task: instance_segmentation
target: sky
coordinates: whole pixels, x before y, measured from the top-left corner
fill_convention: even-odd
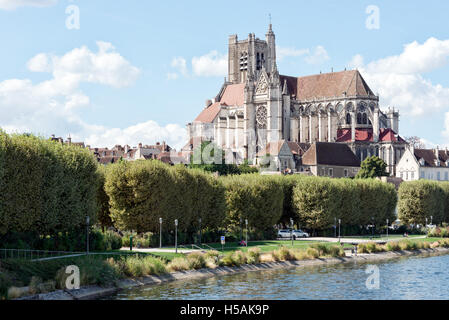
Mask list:
[[[204,107],[205,100],[217,96],[227,74],[227,44],[229,35],[236,34],[243,40],[251,32],[264,39],[271,19],[276,37],[279,72],[283,75],[300,76],[357,68],[375,93],[380,95],[381,109],[392,107],[400,111],[400,136],[420,136],[429,147],[449,146],[449,27],[447,20],[449,1],[375,1],[297,1],[217,1],[67,0],[0,0],[0,127],[10,133],[32,133],[45,137],[53,134],[98,147],[111,147],[117,144],[151,144],[164,141],[178,149],[186,143],[186,124],[194,120]]]

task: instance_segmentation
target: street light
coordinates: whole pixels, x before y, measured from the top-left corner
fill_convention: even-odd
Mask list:
[[[433,225],[433,216],[431,216],[431,225]]]
[[[199,218],[199,234],[200,232],[199,242],[200,246],[202,243],[201,239],[202,237],[202,230],[201,226],[202,220],[203,219]]]
[[[240,216],[240,243],[242,241],[243,233],[242,227],[243,229],[242,224],[242,219]]]
[[[339,244],[341,241],[341,219],[338,219],[339,227],[339,234],[338,232],[339,236]]]
[[[337,236],[337,231],[336,233],[337,225],[337,219],[338,218],[334,217],[334,238],[338,237]]]
[[[160,248],[162,248],[162,227],[163,219],[161,218],[159,218],[160,228]]]
[[[290,219],[291,227],[291,236],[292,246],[294,245],[293,240],[294,242],[293,237],[293,226],[294,222],[293,219]]]
[[[387,224],[387,230],[386,228],[387,236],[387,240],[388,240],[389,226],[389,219],[386,220]]]
[[[246,231],[246,247],[248,247],[248,219],[245,219]]]
[[[175,222],[175,251],[177,254],[177,231],[178,223],[178,219],[176,219]]]
[[[86,247],[87,256],[89,253],[89,228],[90,218],[88,215],[86,218]]]
[[[427,217],[425,218],[426,222],[426,226],[425,226],[427,229],[428,225],[428,218]]]

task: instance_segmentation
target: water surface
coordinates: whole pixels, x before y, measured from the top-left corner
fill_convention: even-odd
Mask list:
[[[251,299],[258,300],[270,299],[277,300],[301,300],[305,299],[326,300],[346,299],[357,300],[365,300],[438,299],[449,299],[449,255],[439,256],[402,258],[381,263],[369,264],[379,267],[380,277],[380,288],[372,290],[367,288],[366,282],[369,275],[366,271],[368,264],[354,263],[326,266],[319,266],[281,270],[248,272],[240,274],[219,276],[205,279],[176,281],[160,285],[138,288],[123,291],[107,299],[176,300],[215,300],[219,299],[230,300],[236,299],[241,300]]]

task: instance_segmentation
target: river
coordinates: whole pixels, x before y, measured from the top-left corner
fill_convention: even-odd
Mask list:
[[[329,266],[319,266],[280,270],[251,272],[197,280],[171,282],[160,285],[132,289],[123,291],[114,296],[106,299],[133,300],[169,300],[173,299],[182,300],[247,300],[301,300],[305,299],[324,300],[338,300],[342,299],[361,300],[397,300],[406,299],[410,300],[449,299],[449,255],[424,257],[420,256],[390,260],[386,262],[371,264],[352,263]],[[375,276],[375,273],[366,274],[368,266],[376,266],[379,273],[378,281],[368,282],[375,287],[379,284],[378,289],[368,289],[366,283],[369,276]]]

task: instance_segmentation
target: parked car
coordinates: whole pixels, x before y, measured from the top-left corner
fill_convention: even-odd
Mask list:
[[[286,229],[282,229],[278,231],[278,238],[291,238],[291,230]]]
[[[308,233],[301,230],[292,230],[294,231],[287,229],[282,229],[278,231],[278,238],[286,238],[291,239],[292,235],[294,240],[298,238],[305,238],[309,237],[309,235]]]
[[[304,231],[299,229],[300,230],[294,230],[293,232],[293,236],[294,240],[296,238],[308,238],[309,236],[309,234],[308,233]]]

